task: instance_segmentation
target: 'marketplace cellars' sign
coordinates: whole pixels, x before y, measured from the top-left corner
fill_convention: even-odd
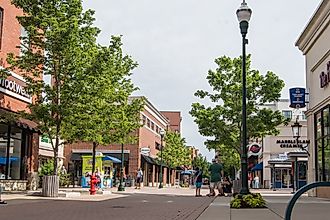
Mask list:
[[[297,141],[295,140],[277,140],[276,144],[280,144],[280,147],[283,148],[299,148],[297,147],[301,148],[309,144],[311,142],[308,140],[298,140],[298,147],[297,145]]]

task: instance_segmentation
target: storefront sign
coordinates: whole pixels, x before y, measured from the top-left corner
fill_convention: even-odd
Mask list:
[[[297,147],[301,148],[304,147],[310,143],[310,141],[308,140],[298,140],[298,147],[297,145],[297,141],[295,140],[277,140],[276,144],[280,144],[280,147],[283,148],[299,148]]]
[[[140,149],[141,154],[148,156],[150,155],[150,148],[144,147]]]
[[[326,72],[322,71],[320,75],[320,87],[323,88],[327,86],[329,84],[330,80],[330,62],[329,60],[327,64],[327,68]]]
[[[17,75],[18,74],[10,73],[12,74],[5,79],[4,78],[0,78],[0,92],[2,92],[8,95],[12,96],[25,102],[30,103],[32,102],[31,96],[27,93],[25,89],[25,85],[26,85],[23,78]]]
[[[306,106],[305,101],[305,95],[306,93],[305,88],[292,88],[289,90],[290,94],[290,107],[293,108],[302,108]]]
[[[253,143],[249,145],[248,148],[249,149],[248,152],[248,156],[257,156],[261,155],[261,149],[262,149],[260,145],[261,144],[255,143]]]

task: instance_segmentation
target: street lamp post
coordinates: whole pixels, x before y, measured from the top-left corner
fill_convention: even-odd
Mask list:
[[[242,36],[242,147],[241,160],[242,182],[242,187],[240,193],[244,195],[249,193],[248,184],[248,176],[247,155],[247,125],[246,121],[247,117],[246,108],[246,45],[248,41],[246,37],[248,31],[249,21],[251,17],[252,11],[246,4],[245,0],[243,0],[240,7],[236,12],[239,23]]]
[[[296,140],[297,148],[299,148],[299,141],[301,130],[302,125],[298,123],[298,118],[297,116],[296,121],[292,126],[291,124],[293,134],[293,138],[297,139]],[[298,166],[297,157],[295,157],[294,164],[294,177],[293,192],[294,192],[299,188],[298,173]]]
[[[120,183],[118,187],[118,191],[125,191],[125,188],[123,182],[124,165],[124,145],[122,142],[121,147],[121,162],[120,177]]]
[[[159,189],[163,188],[163,159],[162,155],[163,149],[163,140],[165,133],[165,132],[162,128],[160,132],[161,142],[161,146],[160,144],[161,152],[161,162],[160,166],[159,181],[160,182],[159,185]]]

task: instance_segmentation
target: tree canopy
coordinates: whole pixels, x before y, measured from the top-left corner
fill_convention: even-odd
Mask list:
[[[186,145],[185,139],[181,137],[180,133],[169,131],[167,131],[165,137],[165,146],[163,147],[162,154],[163,162],[169,166],[169,167],[173,168],[181,166],[187,166],[191,165],[191,152],[189,148]],[[160,151],[157,155],[158,159],[162,156]]]
[[[112,37],[109,47],[100,46],[92,58],[91,65],[81,74],[77,74],[74,81],[70,81],[71,89],[65,94],[72,98],[71,103],[67,110],[71,113],[64,119],[64,138],[67,140],[93,142],[103,145],[114,143],[126,143],[130,138],[129,133],[133,132],[141,125],[140,120],[140,112],[143,108],[143,100],[136,98],[129,99],[130,95],[137,89],[133,84],[130,78],[132,71],[137,65],[128,55],[123,55],[121,47],[122,45],[120,37]]]
[[[209,149],[215,149],[219,151],[223,161],[227,162],[232,161],[234,166],[238,164],[241,142],[242,101],[242,57],[234,58],[223,56],[216,59],[217,69],[208,71],[207,79],[212,91],[198,90],[194,95],[201,99],[210,101],[210,106],[196,102],[192,104],[192,108],[190,112],[198,126],[200,134],[208,138],[205,143]],[[247,130],[249,139],[278,134],[277,126],[286,122],[281,112],[264,107],[265,104],[279,100],[284,83],[274,72],[270,71],[263,75],[257,70],[251,68],[251,58],[250,54],[247,58],[246,72],[247,84]]]
[[[63,124],[64,120],[70,113],[67,108],[71,105],[72,97],[67,97],[66,92],[70,90],[71,81],[88,67],[91,55],[95,49],[96,38],[99,32],[97,28],[92,26],[94,20],[93,16],[94,12],[90,10],[83,11],[81,0],[58,0],[48,1],[32,0],[28,1],[22,0],[12,0],[12,3],[18,8],[23,10],[23,15],[16,17],[26,33],[21,36],[21,43],[20,47],[21,53],[17,56],[10,53],[7,60],[10,65],[9,70],[19,70],[26,80],[26,90],[34,99],[33,103],[29,105],[30,112],[24,115],[39,123],[39,129],[50,137],[52,146],[54,151],[54,174],[57,175],[57,161],[58,151],[63,133]]]

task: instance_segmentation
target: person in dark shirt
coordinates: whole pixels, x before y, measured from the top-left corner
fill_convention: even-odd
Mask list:
[[[210,174],[211,172],[210,185],[210,194],[209,192],[208,196],[215,196],[215,188],[217,188],[219,193],[219,196],[224,195],[222,189],[221,181],[224,175],[223,168],[222,164],[218,163],[218,160],[214,159],[213,158],[211,166],[209,168]]]
[[[194,196],[199,197],[201,196],[200,191],[202,184],[202,170],[199,169],[199,167],[196,168],[195,177],[195,181],[196,191],[196,195]]]

